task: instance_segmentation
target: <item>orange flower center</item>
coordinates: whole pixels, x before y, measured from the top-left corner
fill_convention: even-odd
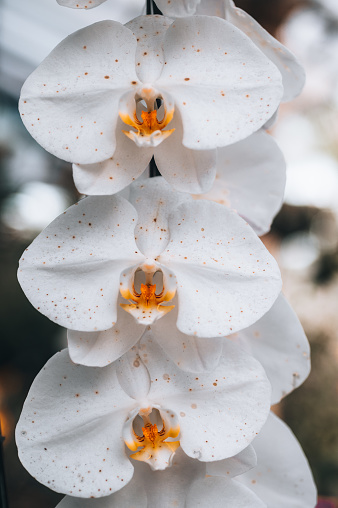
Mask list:
[[[160,317],[161,317],[170,312],[174,307],[174,305],[171,306],[161,305],[165,302],[171,301],[175,297],[176,290],[166,290],[165,286],[160,293],[156,293],[156,284],[152,284],[153,273],[146,273],[146,284],[141,283],[140,292],[137,292],[133,283],[131,291],[127,286],[120,286],[120,292],[123,298],[132,302],[128,304],[119,304],[123,309],[133,315],[138,320],[145,324],[150,324]]]
[[[157,425],[151,423],[148,417],[143,417],[145,425],[142,428],[143,435],[139,436],[133,430],[134,438],[132,442],[125,442],[129,449],[137,452],[130,456],[130,458],[148,463],[153,470],[160,470],[170,466],[174,455],[177,449],[180,445],[180,441],[165,441],[169,438],[175,438],[179,435],[180,429],[179,425],[172,428],[166,429],[164,421],[163,423],[163,427],[159,432]]]
[[[132,140],[139,146],[148,146],[146,145],[156,146],[173,133],[175,129],[168,130],[164,130],[166,126],[170,123],[173,118],[174,112],[174,106],[168,112],[164,105],[164,114],[162,119],[159,119],[159,114],[156,104],[157,104],[156,100],[159,99],[163,103],[162,99],[156,97],[151,89],[143,89],[144,97],[146,97],[142,100],[147,106],[147,111],[142,111],[138,114],[135,106],[135,110],[131,113],[124,111],[120,111],[119,114],[124,123],[134,128],[136,131],[123,131],[126,136]]]

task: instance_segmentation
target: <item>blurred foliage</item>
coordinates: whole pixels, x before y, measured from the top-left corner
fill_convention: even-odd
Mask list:
[[[322,495],[338,496],[338,407],[337,401],[338,395],[337,355],[332,354],[332,337],[328,336],[323,333],[319,335],[312,335],[310,330],[307,334],[311,344],[312,356],[312,371],[310,376],[300,389],[296,390],[283,401],[283,413],[285,421],[289,424],[297,436],[312,467],[315,479]]]

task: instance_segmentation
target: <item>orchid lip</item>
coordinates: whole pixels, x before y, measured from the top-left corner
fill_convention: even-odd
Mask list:
[[[120,282],[120,292],[123,298],[131,302],[119,304],[123,309],[133,315],[135,319],[145,325],[152,324],[154,321],[170,312],[174,307],[174,305],[171,306],[163,305],[163,303],[171,301],[174,297],[176,293],[176,287],[166,287],[166,278],[162,270],[157,267],[155,262],[147,259],[144,264],[135,269],[129,278],[129,283]],[[153,282],[156,275],[160,276],[159,277],[162,288],[157,291],[157,284]],[[143,277],[144,281],[140,280]]]
[[[134,452],[129,458],[148,463],[152,470],[163,470],[172,465],[173,458],[176,451],[180,445],[180,441],[168,440],[179,437],[180,429],[177,417],[173,412],[159,409],[151,407],[141,408],[135,418],[131,418],[125,423],[124,436],[125,443],[128,448]],[[142,430],[134,430],[134,424],[137,417],[142,420]],[[156,419],[157,423],[152,422]],[[162,425],[162,428],[158,428]]]
[[[175,109],[173,106],[167,107],[166,103],[161,94],[151,87],[145,86],[134,96],[126,111],[119,111],[119,115],[124,123],[132,127],[135,131],[131,130],[127,131],[125,130],[121,131],[138,146],[143,147],[151,146],[156,147],[173,133],[175,129],[168,130],[164,130],[173,118]]]

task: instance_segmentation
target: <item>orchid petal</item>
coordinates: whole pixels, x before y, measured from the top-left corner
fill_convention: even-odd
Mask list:
[[[207,475],[214,476],[222,476],[226,478],[233,478],[242,474],[254,468],[257,464],[257,456],[255,450],[252,445],[250,445],[234,457],[220,461],[208,462],[207,465]]]
[[[149,392],[151,382],[148,370],[147,370],[138,353],[137,348],[133,348],[120,358],[116,367],[118,380],[123,390],[132,398],[139,401],[146,398]]]
[[[130,187],[130,191],[129,200],[136,210],[138,215],[138,220],[135,232],[135,237],[137,245],[141,252],[148,258],[156,258],[166,247],[170,237],[169,224],[169,216],[173,208],[183,203],[188,203],[192,202],[192,198],[187,194],[175,192],[169,184],[162,178],[157,177],[149,180],[145,183],[144,181],[136,182]]]
[[[138,468],[136,474],[142,476],[144,488],[146,489],[148,501],[148,507],[150,508],[171,506],[177,508],[186,508],[185,499],[190,488],[194,481],[201,481],[205,474],[205,464],[192,459],[184,454],[182,450],[178,449],[175,455],[172,466],[164,471],[160,471],[152,472],[150,477],[149,472],[142,463],[143,468]]]
[[[186,508],[185,500],[188,492],[194,481],[199,481],[204,478],[206,466],[202,462],[192,459],[184,454],[182,450],[178,449],[173,460],[172,466],[164,471],[152,471],[147,464],[140,462],[133,463],[135,468],[133,477],[126,487],[108,497],[92,500],[85,500],[67,497],[59,504],[57,508],[153,508],[171,506],[177,508]]]
[[[100,5],[106,1],[107,0],[56,0],[59,5],[67,7],[77,9],[75,8],[86,9],[90,9]]]
[[[197,6],[202,0],[176,0],[172,1],[164,0],[154,0],[158,7],[164,15],[175,17],[188,16],[195,14]]]
[[[284,91],[282,101],[290,101],[300,94],[305,84],[305,73],[304,69],[293,54],[288,49],[272,36],[254,19],[242,9],[235,7],[234,3],[228,0],[227,15],[226,19],[232,23],[249,37],[254,43],[277,67],[282,75]]]
[[[133,476],[133,468],[125,452],[122,437],[122,427],[130,409],[132,401],[120,387],[115,372],[110,368],[89,368],[75,365],[70,361],[67,349],[53,356],[38,375],[31,388],[24,406],[16,431],[16,437],[20,460],[29,472],[40,482],[56,491],[79,497],[98,497],[105,496],[123,487]]]
[[[253,443],[258,457],[258,463],[257,467],[241,476],[235,479],[250,488],[267,504],[268,508],[283,508],[287,507],[298,508],[314,508],[317,502],[316,495],[316,489],[308,462],[297,440],[287,425],[271,413],[264,427]]]
[[[171,6],[164,6],[162,12],[166,14],[179,17],[191,14],[217,16],[225,19],[245,33],[254,43],[277,67],[281,73],[283,81],[284,90],[283,101],[289,101],[296,97],[301,91],[304,85],[305,79],[305,72],[295,56],[288,49],[272,36],[253,18],[247,13],[241,9],[236,7],[232,0],[195,0],[190,12],[186,12],[180,2],[173,2]],[[160,0],[162,4],[166,4],[166,0]]]
[[[134,230],[137,218],[135,210],[125,199],[115,196],[106,197],[88,197],[71,207],[48,226],[34,241],[21,258],[18,274],[19,281],[27,297],[39,311],[62,326],[75,330],[88,331],[106,330],[115,325],[117,317],[116,303],[119,293],[120,275],[123,269],[145,259],[138,250],[134,238]]]
[[[169,225],[171,239],[166,250],[158,257],[158,261],[173,271],[176,275],[179,306],[177,326],[182,333],[204,337],[212,337],[229,334],[246,327],[255,322],[270,309],[281,289],[280,273],[277,264],[249,226],[234,212],[221,205],[207,201],[196,201],[189,204],[182,204],[171,215]]]
[[[178,19],[167,29],[164,40],[164,52],[166,60],[161,76],[154,85],[160,89],[167,90],[175,100],[176,106],[181,113],[184,131],[183,144],[190,149],[210,149],[231,144],[250,135],[264,124],[273,114],[277,108],[282,94],[281,76],[276,67],[255,46],[243,33],[226,21],[215,17],[194,16],[187,18]]]
[[[136,61],[136,70],[139,80],[144,83],[153,83],[160,75],[165,61],[162,47],[164,35],[167,29],[174,21],[163,16],[153,16],[147,15],[145,16],[140,16],[124,25],[132,31],[134,36],[137,40]]]
[[[240,484],[228,479],[214,477],[212,478],[207,478],[195,483],[189,492],[186,505],[187,508],[210,508],[211,505],[214,508],[238,508],[267,508],[264,502],[259,499],[250,489],[241,485],[242,488],[238,488]]]
[[[123,133],[123,122],[119,119],[117,123],[116,134],[116,149],[113,156],[108,159],[98,163],[92,164],[73,164],[73,174],[75,185],[80,193],[90,195],[105,195],[117,193],[133,182],[137,178],[142,174],[152,158],[153,152],[153,148],[145,148],[141,149]]]
[[[236,210],[240,216],[248,222],[258,235],[262,235],[268,232],[272,221],[282,204],[286,180],[286,164],[282,153],[275,141],[270,135],[261,130],[246,139],[228,147],[217,149],[217,174],[215,182],[210,192],[200,197],[218,202]]]
[[[273,128],[273,127],[276,123],[279,117],[279,110],[280,108],[278,107],[274,114],[271,117],[264,125],[263,128],[264,129],[268,131]]]
[[[84,499],[67,496],[58,504],[56,508],[151,508],[147,500],[147,496],[144,488],[139,478],[135,478],[135,473],[131,480],[125,487],[111,495],[105,497],[94,499]]]
[[[139,324],[130,314],[126,312],[119,306],[119,302],[123,302],[121,296],[118,301],[117,314],[117,323],[114,327],[104,331],[92,332],[81,332],[69,329],[67,334],[69,351],[70,356],[73,362],[87,366],[102,367],[110,364],[120,357],[136,344],[144,332],[144,327]]]
[[[140,356],[148,369],[153,382],[147,399],[154,404],[159,401],[165,401],[166,406],[180,417],[181,436],[180,441],[182,449],[188,456],[204,461],[220,460],[235,455],[248,446],[265,421],[270,407],[270,387],[261,365],[229,341],[225,341],[222,358],[212,373],[193,374],[182,371],[165,356],[162,349],[157,345],[150,332],[146,332],[140,342]]]
[[[226,12],[227,14],[231,0],[201,0],[197,6],[195,14],[202,15],[217,16],[227,20]]]
[[[283,295],[281,294],[272,307],[260,320],[250,327],[230,337],[241,345],[248,353],[253,355],[263,366],[272,385],[272,404],[276,404],[285,396],[303,383],[310,373],[310,346],[299,319]]]
[[[138,83],[135,67],[136,40],[130,30],[116,21],[102,21],[74,33],[61,42],[29,77],[22,88],[20,104],[20,110],[23,122],[33,137],[49,152],[65,160],[82,164],[89,164],[102,161],[113,156],[115,149],[115,133],[120,98],[129,90],[133,89]]]
[[[175,132],[163,143],[154,149],[155,160],[158,168],[162,176],[178,191],[194,193],[201,193],[209,190],[215,178],[216,172],[216,150],[192,150],[182,145],[183,131],[182,121],[178,110],[176,110],[173,120],[170,124],[170,128],[175,128]]]
[[[219,362],[223,346],[224,338],[217,337],[209,339],[186,335],[179,331],[176,326],[177,314],[177,299],[172,300],[176,307],[168,314],[160,320],[154,322],[151,327],[152,332],[156,340],[164,350],[169,357],[174,361],[179,368],[185,371],[198,373],[203,372],[211,372],[216,368]]]

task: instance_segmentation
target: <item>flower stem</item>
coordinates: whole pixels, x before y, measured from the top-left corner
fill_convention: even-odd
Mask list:
[[[147,4],[146,13],[148,15],[154,14],[155,15],[162,15],[162,13],[158,8],[155,3],[154,0],[147,0]]]
[[[149,177],[152,178],[157,176],[161,176],[161,175],[157,167],[154,157],[152,157],[152,158],[149,165]]]
[[[161,15],[162,13],[157,7],[154,1],[152,0],[147,0],[146,14],[148,15],[157,14]],[[156,163],[153,156],[152,158],[149,165],[149,177],[152,178],[157,176],[161,176],[156,164]]]
[[[1,420],[0,423],[0,504],[1,508],[8,508],[8,502],[6,484],[3,453],[3,443],[5,439],[1,432]]]

